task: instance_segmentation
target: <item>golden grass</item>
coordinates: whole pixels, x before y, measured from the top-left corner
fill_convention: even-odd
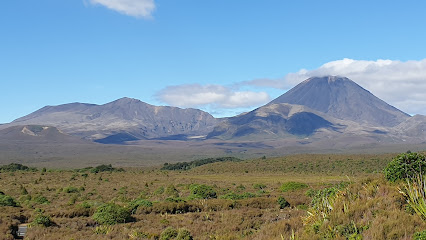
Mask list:
[[[0,207],[0,239],[12,239],[11,230],[22,222],[32,222],[37,213],[33,209],[43,209],[45,215],[50,216],[55,225],[47,228],[36,226],[29,229],[27,239],[157,239],[166,227],[187,228],[196,239],[282,239],[322,239],[326,238],[344,239],[343,234],[358,234],[365,239],[409,239],[417,231],[426,229],[426,225],[420,217],[405,210],[405,199],[398,191],[399,184],[390,184],[383,180],[379,166],[390,160],[387,155],[302,155],[279,158],[250,160],[237,163],[226,163],[212,164],[186,171],[161,171],[157,168],[127,168],[125,172],[101,173],[88,173],[87,177],[81,173],[70,171],[24,172],[0,173],[0,190],[13,197],[20,203],[21,207]],[[139,208],[133,215],[136,221],[106,227],[97,225],[92,216],[97,206],[103,203],[112,202],[125,206],[132,200],[138,198],[144,198],[153,202],[153,207]],[[343,181],[352,183],[337,196],[324,221],[304,226],[303,221],[312,198],[305,195],[306,190],[326,188]],[[231,192],[241,194],[247,192],[255,194],[257,197],[239,200],[218,199],[200,200],[188,200],[184,203],[174,203],[166,201],[172,184],[180,198],[187,199],[191,195],[189,186],[193,183],[211,185],[219,197]],[[309,188],[282,193],[280,189],[281,184],[290,181],[306,183]],[[276,200],[282,195],[292,206],[280,210]],[[50,202],[44,204],[36,201],[40,195],[44,197]],[[366,164],[375,163],[368,168],[362,169]],[[262,185],[262,189],[256,188],[255,184]],[[28,193],[24,194],[23,187]]]

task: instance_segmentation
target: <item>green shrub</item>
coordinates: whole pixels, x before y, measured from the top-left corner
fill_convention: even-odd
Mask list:
[[[119,205],[112,203],[108,203],[100,206],[98,208],[95,213],[94,212],[93,218],[96,222],[100,224],[111,225],[128,222],[131,220],[131,214],[130,210]]]
[[[15,200],[11,196],[5,195],[1,193],[0,194],[0,206],[8,206],[17,207],[18,205]]]
[[[192,162],[180,162],[173,164],[165,163],[161,170],[187,170],[200,166],[207,164],[218,162],[228,162],[226,161],[235,162],[242,161],[241,159],[233,157],[220,157],[216,158],[209,158],[191,161]]]
[[[200,185],[196,184],[194,184],[190,186],[190,188],[191,194],[196,198],[208,199],[213,198],[217,198],[217,194],[213,189],[211,186],[203,185],[205,184]]]
[[[169,227],[165,229],[160,235],[160,240],[168,240],[175,239],[178,235],[178,231],[172,227]]]
[[[413,240],[426,240],[426,230],[424,230],[420,232],[416,232],[413,236]]]
[[[285,207],[289,207],[290,205],[284,197],[280,196],[277,201],[278,205],[279,203],[280,209],[284,209]]]
[[[178,230],[178,234],[176,238],[176,240],[191,240],[194,238],[191,235],[190,231],[184,228],[182,228]]]
[[[140,206],[147,207],[151,207],[153,206],[152,202],[149,201],[144,199],[135,199],[130,202],[128,207],[131,212],[132,213],[136,212],[136,211]]]
[[[47,198],[41,195],[39,195],[34,198],[33,199],[34,202],[37,203],[42,204],[46,204],[50,203]]]
[[[179,197],[179,192],[175,187],[174,185],[170,185],[168,186],[167,186],[165,190],[165,194],[170,197]]]
[[[286,182],[281,185],[280,190],[283,192],[292,191],[300,189],[303,189],[308,187],[308,185],[303,183],[297,182]]]
[[[49,216],[44,215],[41,213],[39,213],[35,218],[33,222],[33,225],[35,225],[47,227],[51,226],[53,223],[50,218]]]
[[[387,166],[384,171],[386,179],[392,182],[402,179],[410,178],[414,177],[419,174],[424,174],[426,170],[426,163],[425,156],[421,154],[417,153],[402,153],[395,157]]]
[[[21,171],[35,171],[38,169],[32,168],[31,168],[27,166],[20,164],[16,163],[12,163],[10,164],[1,166],[0,169],[2,171],[8,172]]]
[[[94,168],[90,168],[90,170],[92,173],[107,172],[122,172],[125,170],[122,168],[117,168],[119,169],[112,167],[112,165],[111,164],[107,165],[103,165],[105,164],[101,165],[100,165]]]

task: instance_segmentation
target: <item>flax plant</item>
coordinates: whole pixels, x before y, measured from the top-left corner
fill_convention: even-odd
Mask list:
[[[418,174],[417,176],[410,178],[406,179],[407,183],[405,184],[404,185],[403,189],[399,189],[400,193],[405,196],[407,202],[412,209],[425,221],[426,221],[426,179],[423,178],[422,174]]]

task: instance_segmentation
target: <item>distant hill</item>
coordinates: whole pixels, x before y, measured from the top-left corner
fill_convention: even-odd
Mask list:
[[[17,126],[12,126],[5,129],[0,129],[0,143],[5,142],[14,142],[37,143],[83,143],[85,144],[90,143],[81,139],[77,137],[71,136],[62,132],[55,127],[43,125],[21,125]]]
[[[409,115],[388,104],[360,86],[348,78],[333,76],[327,76],[323,77],[315,77],[307,79],[279,97],[273,100],[270,104],[283,103],[302,105],[326,114],[332,117],[345,120],[349,120],[363,124],[368,124],[374,126],[381,126],[390,127],[395,126],[408,119]]]
[[[84,139],[97,140],[103,143],[118,143],[125,141],[143,139],[153,139],[165,137],[172,139],[176,135],[179,139],[183,136],[193,136],[206,135],[211,131],[218,121],[211,115],[203,111],[195,109],[183,109],[175,107],[161,106],[155,106],[148,104],[136,99],[126,98],[122,98],[115,101],[101,105],[78,103],[74,103],[55,106],[47,106],[28,115],[20,118],[7,125],[20,125],[37,124],[54,126],[71,135],[77,136]]]

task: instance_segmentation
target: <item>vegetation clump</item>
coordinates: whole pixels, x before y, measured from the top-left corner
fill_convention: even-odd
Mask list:
[[[52,220],[51,220],[50,216],[44,215],[44,210],[38,208],[34,211],[37,213],[31,225],[47,227],[52,226],[53,224]]]
[[[209,199],[213,198],[217,198],[217,194],[213,189],[211,186],[206,185],[202,184],[200,185],[196,184],[192,184],[190,187],[190,191],[193,197],[194,198]]]
[[[283,209],[290,206],[290,205],[284,197],[280,196],[277,201],[277,202],[279,205],[280,209]]]
[[[416,232],[413,236],[413,240],[425,240],[426,238],[426,230],[420,232]]]
[[[281,185],[280,190],[283,192],[293,191],[306,188],[308,187],[308,185],[303,183],[297,182],[286,182]]]
[[[42,204],[48,204],[50,203],[47,198],[42,195],[37,195],[37,196],[33,198],[33,200],[35,203]]]
[[[223,199],[238,200],[252,198],[257,197],[257,195],[253,193],[247,192],[246,192],[242,194],[237,194],[233,192],[220,196],[222,197],[219,198]]]
[[[111,225],[128,222],[131,221],[131,211],[128,209],[116,204],[112,203],[107,203],[98,207],[96,211],[93,216],[93,218],[96,222],[100,224]]]
[[[37,169],[35,168],[31,168],[27,166],[21,164],[15,163],[9,163],[11,164],[1,166],[0,169],[0,171],[7,172],[24,171],[37,171]]]
[[[419,153],[413,153],[409,152],[400,154],[393,159],[387,166],[384,171],[385,176],[388,181],[394,182],[398,180],[416,177],[416,175],[420,174],[424,174],[426,170],[426,160],[424,155]]]
[[[160,235],[160,240],[191,240],[194,238],[190,235],[192,234],[187,229],[183,228],[178,229],[178,230],[172,227],[167,227]]]
[[[133,200],[129,203],[128,208],[131,212],[132,214],[136,212],[136,211],[140,206],[145,207],[151,207],[153,206],[152,202],[147,200],[138,198]]]
[[[10,196],[6,195],[2,192],[0,190],[0,206],[8,206],[17,207],[18,205],[15,200],[15,199]]]
[[[93,167],[88,167],[80,169],[75,169],[75,171],[80,172],[85,172],[90,171],[91,173],[108,172],[124,172],[124,169],[122,168],[115,168],[110,164],[106,165],[104,164]]]
[[[41,214],[39,214],[34,218],[33,225],[37,225],[40,226],[47,227],[51,226],[53,223],[50,217],[40,213]]]
[[[220,157],[216,158],[209,158],[191,161],[189,162],[180,162],[172,164],[166,163],[165,163],[161,169],[162,170],[187,170],[200,166],[207,164],[218,162],[227,162],[225,161],[235,162],[242,161],[241,159],[234,157]]]

